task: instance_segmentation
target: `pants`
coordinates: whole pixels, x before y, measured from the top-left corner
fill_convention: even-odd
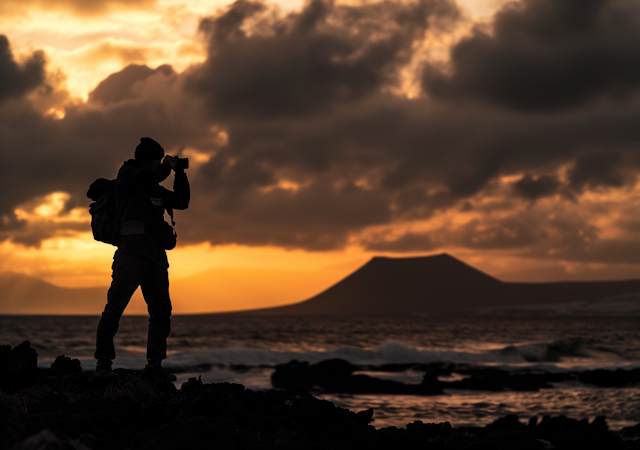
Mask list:
[[[119,326],[119,321],[135,290],[140,286],[149,312],[149,320],[147,346],[147,359],[160,360],[166,358],[166,341],[170,331],[170,319],[172,308],[169,296],[169,286],[167,266],[141,256],[123,253],[118,249],[114,256],[111,288],[108,292],[108,300],[98,326],[95,359],[115,359],[115,349],[113,340]]]

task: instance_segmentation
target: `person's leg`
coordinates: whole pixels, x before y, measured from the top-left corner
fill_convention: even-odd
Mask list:
[[[159,363],[166,358],[167,338],[170,334],[171,324],[170,316],[171,316],[172,307],[169,295],[169,287],[168,272],[166,266],[158,264],[152,264],[151,268],[142,281],[141,286],[143,295],[148,307],[149,317],[148,337],[147,346],[147,358],[150,362]]]
[[[95,358],[99,360],[115,360],[115,350],[113,339],[119,328],[119,321],[133,294],[146,274],[150,263],[143,258],[116,252],[114,257],[111,287],[108,292],[108,300],[98,326],[96,344]]]
[[[175,381],[176,377],[162,368],[161,361],[166,358],[167,338],[170,332],[170,317],[172,308],[169,296],[169,287],[167,267],[159,264],[155,264],[141,284],[143,295],[148,306],[149,316],[149,322],[147,348],[147,357],[148,363],[142,373],[143,379],[170,382]]]

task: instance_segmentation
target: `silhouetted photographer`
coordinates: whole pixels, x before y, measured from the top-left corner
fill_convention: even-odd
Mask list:
[[[95,357],[98,361],[95,372],[98,377],[112,377],[112,361],[115,357],[114,337],[118,329],[120,319],[134,292],[140,286],[145,300],[148,306],[149,318],[147,348],[147,364],[143,372],[145,378],[162,378],[174,381],[175,377],[164,370],[160,364],[166,357],[166,341],[170,331],[170,318],[172,309],[169,292],[167,251],[175,247],[177,236],[173,227],[173,209],[183,210],[189,207],[190,187],[184,169],[188,167],[188,160],[164,155],[164,149],[153,139],[145,137],[135,149],[134,158],[125,162],[120,169],[116,180],[99,179],[91,185],[87,196],[95,200],[91,207],[93,232],[96,239],[117,246],[112,267],[112,282],[108,294],[108,300],[98,326]],[[158,184],[169,176],[173,169],[175,174],[172,192]],[[166,210],[171,217],[171,225],[163,219]]]

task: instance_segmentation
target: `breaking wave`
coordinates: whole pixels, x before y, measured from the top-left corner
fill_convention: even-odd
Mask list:
[[[572,339],[570,340],[556,340],[546,343],[535,343],[507,346],[494,352],[496,355],[520,357],[527,362],[557,362],[568,359],[579,358],[587,358],[590,356],[587,352],[583,341],[579,339]]]
[[[337,358],[359,365],[409,364],[448,363],[478,365],[519,365],[529,363],[551,363],[561,361],[566,358],[586,357],[586,353],[582,350],[579,342],[565,341],[554,341],[549,343],[539,343],[509,346],[496,350],[474,351],[450,349],[426,349],[412,346],[397,342],[387,342],[375,349],[365,349],[347,346],[329,350],[311,350],[303,351],[285,350],[281,351],[251,348],[230,348],[184,351],[171,354],[166,362],[166,366],[182,371],[205,372],[214,368],[231,368],[237,370],[248,368],[271,367],[294,360],[307,361],[311,363]],[[144,359],[140,357],[118,358],[119,366],[134,368],[144,366]]]

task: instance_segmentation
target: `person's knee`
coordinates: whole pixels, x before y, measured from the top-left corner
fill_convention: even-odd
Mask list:
[[[109,307],[111,306],[107,305],[104,310],[102,314],[102,319],[104,320],[115,321],[119,321],[123,313],[123,311],[119,308]]]
[[[150,316],[166,317],[170,317],[172,312],[172,306],[168,291],[151,291],[143,285],[143,293],[145,301],[147,304],[147,308]]]
[[[103,318],[119,321],[124,312],[125,309],[129,301],[114,301],[113,299],[109,299],[106,305],[102,314]]]
[[[148,308],[149,312],[150,318],[154,318],[158,320],[170,320],[171,312],[172,312],[172,308],[170,303],[166,304],[156,305]]]
[[[115,314],[110,314],[106,311],[103,313],[98,325],[98,337],[106,337],[115,335],[119,327],[119,323],[121,315]]]

